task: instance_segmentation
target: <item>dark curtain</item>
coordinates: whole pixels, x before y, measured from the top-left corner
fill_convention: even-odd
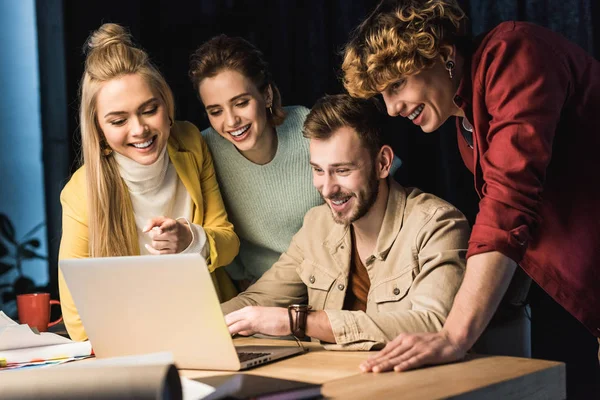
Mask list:
[[[251,0],[239,1],[176,1],[154,0],[85,2],[65,0],[65,18],[68,88],[70,103],[70,131],[77,137],[77,96],[78,82],[83,71],[82,45],[89,33],[105,22],[116,22],[129,27],[135,39],[148,52],[171,86],[176,98],[177,118],[193,122],[201,129],[209,125],[187,75],[190,55],[200,44],[220,33],[247,38],[262,50],[270,64],[276,82],[282,94],[284,105],[302,104],[310,107],[316,99],[326,93],[338,93],[343,89],[337,77],[341,57],[338,52],[352,30],[376,3],[372,0],[354,1]]]
[[[190,54],[203,42],[220,33],[245,37],[261,49],[269,62],[276,82],[282,94],[284,105],[300,104],[310,107],[321,95],[338,93],[344,90],[340,81],[341,50],[351,32],[378,3],[373,0],[331,0],[327,1],[279,0],[242,0],[189,2],[156,0],[85,2],[65,0],[65,51],[67,55],[69,110],[69,131],[73,136],[73,144],[70,156],[73,161],[78,151],[79,135],[77,128],[77,90],[83,67],[82,46],[87,36],[103,22],[116,22],[127,26],[141,46],[147,50],[166,78],[175,94],[178,119],[189,120],[202,129],[209,125],[187,75]],[[389,118],[386,127],[388,141],[405,164],[396,177],[405,186],[416,186],[440,196],[457,205],[469,215],[476,205],[470,177],[459,156],[454,132],[446,130],[441,134],[424,134],[409,121],[399,118]]]
[[[376,4],[375,0],[224,0],[220,1],[112,0],[87,2],[63,0],[69,127],[67,134],[73,139],[70,154],[64,154],[74,165],[79,141],[77,117],[77,90],[83,67],[82,46],[87,36],[103,22],[116,22],[127,26],[141,46],[147,50],[166,78],[175,94],[178,119],[192,121],[201,129],[209,125],[187,75],[189,56],[202,43],[218,33],[243,36],[255,44],[264,52],[282,94],[284,105],[300,104],[310,107],[321,95],[338,93],[343,90],[339,79],[340,51],[349,34]],[[396,178],[406,186],[416,186],[433,193],[455,204],[473,221],[478,203],[473,187],[473,179],[462,162],[457,148],[454,121],[449,121],[437,133],[425,134],[403,118],[389,118],[386,127],[388,140],[404,163]],[[594,30],[593,23],[599,24],[600,9],[594,0],[538,0],[526,1],[462,0],[461,4],[470,16],[471,29],[474,34],[482,33],[504,20],[525,20],[534,22],[557,31],[598,57],[600,43],[598,30]],[[51,274],[56,275],[56,269],[51,267]]]

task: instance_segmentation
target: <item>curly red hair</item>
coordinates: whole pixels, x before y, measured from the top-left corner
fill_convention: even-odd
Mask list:
[[[344,49],[344,58],[342,66],[344,87],[354,97],[367,98],[381,92],[389,85],[403,76],[414,74],[433,65],[436,59],[443,54],[442,45],[452,44],[464,35],[466,16],[455,0],[383,0],[366,20],[361,23]]]

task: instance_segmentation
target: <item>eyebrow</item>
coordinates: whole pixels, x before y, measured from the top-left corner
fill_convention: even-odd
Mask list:
[[[154,98],[154,97],[150,99],[141,104],[138,108],[138,110],[145,108],[147,106],[152,103],[157,101],[157,98]],[[111,111],[104,116],[104,118],[106,118],[112,115],[120,115],[127,114],[127,112],[125,111]]]
[[[337,163],[331,164],[330,163],[329,168],[350,167],[356,167],[357,165],[356,163],[352,162],[345,162],[341,163]],[[310,160],[310,165],[321,168],[319,165],[311,161]]]
[[[244,96],[248,96],[251,94],[247,92],[244,92],[231,98],[228,102],[234,102],[240,98]],[[215,104],[211,105],[205,106],[205,109],[209,109],[219,107],[219,105]]]

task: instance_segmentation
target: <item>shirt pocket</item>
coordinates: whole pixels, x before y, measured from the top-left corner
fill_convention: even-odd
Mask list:
[[[303,260],[297,272],[300,277],[306,286],[310,305],[311,305],[316,309],[323,309],[326,301],[327,295],[336,279],[332,274],[327,271],[322,267],[315,263],[309,260]]]
[[[389,278],[373,287],[370,295],[376,305],[379,312],[386,311],[397,311],[404,308],[410,308],[410,304],[406,305],[406,307],[402,307],[400,302],[406,297],[413,283],[414,278],[413,273],[414,268],[409,268],[393,278]]]

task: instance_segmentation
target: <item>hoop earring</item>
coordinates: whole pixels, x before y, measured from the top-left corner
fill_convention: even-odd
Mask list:
[[[450,80],[451,79],[453,79],[453,71],[455,67],[455,65],[454,61],[450,60],[449,60],[445,63],[445,67],[448,72]]]
[[[268,108],[271,115],[273,115],[272,107],[270,105]]]
[[[105,146],[101,151],[102,155],[105,157],[107,157],[111,155],[113,151],[111,147]]]

